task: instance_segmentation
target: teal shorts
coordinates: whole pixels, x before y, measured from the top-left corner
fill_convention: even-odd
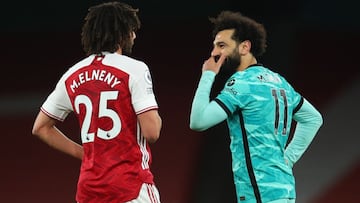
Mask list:
[[[281,199],[277,200],[268,202],[266,203],[295,203],[295,199]]]

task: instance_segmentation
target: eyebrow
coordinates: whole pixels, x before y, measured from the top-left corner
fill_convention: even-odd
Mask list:
[[[213,44],[217,46],[218,46],[222,44],[225,45],[229,45],[225,42],[223,41],[219,41]]]

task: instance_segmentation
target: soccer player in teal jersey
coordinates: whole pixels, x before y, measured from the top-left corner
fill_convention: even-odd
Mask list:
[[[295,182],[292,170],[293,165],[302,155],[310,144],[323,122],[321,114],[281,76],[258,63],[257,58],[265,52],[266,44],[266,32],[264,26],[238,12],[224,11],[215,18],[210,19],[214,25],[214,47],[208,60],[203,63],[202,74],[192,104],[190,119],[190,128],[197,131],[203,131],[227,119],[231,140],[230,147],[232,158],[232,167],[238,203],[294,203],[296,198]],[[224,87],[214,100],[210,101],[210,93],[215,77],[221,69],[226,70],[233,70],[234,74],[228,79]],[[297,122],[293,137],[287,146],[292,120]]]

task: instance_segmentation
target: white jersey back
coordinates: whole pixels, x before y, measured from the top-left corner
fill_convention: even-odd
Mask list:
[[[101,56],[89,56],[72,67],[62,76],[55,89],[49,96],[40,109],[48,115],[61,121],[65,119],[70,112],[74,112],[78,119],[81,130],[81,138],[84,149],[84,153],[78,185],[77,202],[111,202],[114,197],[120,201],[128,201],[137,197],[142,183],[153,183],[153,176],[149,168],[151,163],[151,153],[149,147],[141,133],[137,119],[137,115],[146,111],[159,108],[158,107],[153,91],[150,72],[146,64],[126,56],[113,53],[107,53]]]

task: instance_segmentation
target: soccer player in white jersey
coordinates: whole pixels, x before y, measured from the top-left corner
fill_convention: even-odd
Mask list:
[[[162,122],[158,112],[158,106],[153,91],[151,76],[147,64],[129,57],[135,38],[135,31],[140,28],[140,22],[137,14],[138,10],[126,4],[118,2],[108,2],[91,7],[86,17],[82,30],[82,44],[87,57],[68,69],[58,82],[56,87],[43,104],[34,124],[32,133],[52,147],[65,153],[82,160],[76,196],[76,202],[81,203],[160,203],[159,193],[155,185],[150,167],[152,160],[151,152],[148,143],[154,143],[159,138]],[[81,134],[82,146],[71,140],[56,127],[57,121],[63,121],[71,112],[75,113],[81,128]]]
[[[203,131],[227,119],[231,142],[230,147],[232,158],[232,166],[237,199],[237,203],[294,203],[296,198],[295,187],[295,181],[292,171],[292,167],[308,147],[322,124],[322,115],[281,76],[258,63],[257,58],[266,51],[266,33],[264,27],[255,21],[236,12],[224,11],[216,18],[210,19],[214,24],[214,46],[209,59],[204,62],[202,69],[202,75],[193,100],[190,118],[190,128],[199,131]],[[227,81],[224,87],[214,100],[209,101],[209,96],[215,77],[221,69],[230,69],[234,72]],[[287,147],[292,119],[296,121],[297,125],[292,139]]]

